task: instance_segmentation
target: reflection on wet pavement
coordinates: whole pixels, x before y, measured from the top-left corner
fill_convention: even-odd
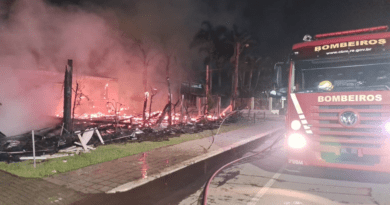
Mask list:
[[[148,167],[146,156],[147,158],[147,153],[143,153],[141,157],[139,159],[141,166],[141,174],[143,179],[147,178],[147,173],[149,166]]]

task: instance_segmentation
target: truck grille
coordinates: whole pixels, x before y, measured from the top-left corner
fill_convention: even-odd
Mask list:
[[[330,136],[333,137],[349,139],[353,138],[366,139],[377,139],[382,137],[384,133],[381,125],[382,125],[387,118],[390,118],[390,107],[386,105],[322,105],[320,106],[312,106],[312,120],[309,119],[309,123],[312,127],[313,133],[321,138],[325,138]],[[350,127],[345,127],[339,123],[339,115],[347,109],[351,109],[358,113],[360,121],[357,125]]]
[[[384,136],[382,125],[386,120],[390,118],[390,106],[386,105],[323,105],[319,106],[311,106],[311,117],[308,117],[308,122],[313,132],[313,137],[318,139],[322,148],[331,147],[331,150],[341,150],[342,148],[355,149],[367,149],[380,151],[381,147],[381,142]],[[329,163],[336,163],[372,166],[380,162],[380,156],[375,151],[370,155],[366,155],[366,154],[359,156],[351,154],[330,152],[325,149],[321,153],[321,158]],[[339,115],[346,110],[354,110],[359,116],[360,121],[355,126],[349,127],[343,126],[339,121]]]

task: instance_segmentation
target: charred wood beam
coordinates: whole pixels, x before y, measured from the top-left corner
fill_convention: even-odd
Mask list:
[[[132,120],[131,118],[129,119],[118,120],[118,121],[114,123],[110,120],[92,120],[84,119],[86,120],[82,119],[75,119],[75,122],[84,122],[92,124],[96,123],[97,124],[106,125],[110,124],[112,125],[116,124],[125,125],[132,125]],[[124,122],[122,121],[127,121],[125,120],[130,120],[130,122]],[[95,126],[94,124],[93,126]]]
[[[180,97],[177,102],[173,105],[174,107],[173,106],[174,113],[175,115],[175,111],[176,107],[179,103],[180,101]]]
[[[75,111],[77,99],[79,90],[79,84],[76,82],[75,96],[74,101],[72,115],[72,119],[74,120]]]
[[[142,117],[143,121],[143,126],[145,126],[146,120],[146,116],[147,102],[148,101],[149,93],[147,92],[145,92],[144,104],[143,109],[143,119]],[[150,116],[150,111],[149,114]]]
[[[172,124],[172,112],[171,114],[172,108],[172,96],[170,84],[169,70],[170,62],[170,57],[171,56],[167,55],[167,60],[166,73],[168,89],[168,107],[169,105],[168,114],[168,122],[169,128]]]
[[[171,108],[170,104],[167,104],[164,108],[162,113],[161,114],[161,115],[156,124],[156,125],[160,125],[163,120],[166,113],[168,112],[169,115],[170,111],[170,107]]]
[[[152,89],[151,90],[150,104],[149,109],[149,114],[148,121],[151,117],[151,113],[152,107],[153,97],[157,94],[157,90],[154,88]]]
[[[65,73],[64,88],[64,101],[63,118],[64,128],[69,131],[72,131],[71,106],[72,108],[72,79],[73,65],[73,61],[70,59],[68,59],[68,63],[66,67]]]

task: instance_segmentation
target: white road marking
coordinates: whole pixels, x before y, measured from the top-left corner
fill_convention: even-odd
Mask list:
[[[284,165],[281,169],[279,169],[277,173],[275,173],[273,177],[261,188],[251,200],[251,201],[246,204],[248,205],[256,205],[257,203],[264,195],[275,182],[280,176],[283,169],[284,169]]]

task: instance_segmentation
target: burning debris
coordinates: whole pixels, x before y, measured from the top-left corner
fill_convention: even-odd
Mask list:
[[[61,125],[51,128],[35,131],[35,148],[36,156],[52,155],[58,152],[67,153],[73,153],[78,154],[82,152],[87,152],[102,144],[121,143],[129,142],[132,143],[146,141],[158,141],[169,140],[170,137],[177,137],[185,133],[197,133],[205,130],[216,129],[220,125],[218,120],[212,121],[198,120],[190,121],[186,123],[178,123],[168,126],[168,117],[165,116],[160,125],[156,126],[159,118],[161,118],[162,112],[157,112],[150,115],[146,114],[148,121],[144,125],[142,116],[121,118],[115,122],[114,118],[106,116],[102,117],[97,117],[93,119],[74,119],[74,130],[85,130],[82,132],[76,132],[72,134],[65,131]],[[8,137],[0,133],[0,161],[19,161],[33,155],[32,142],[32,134],[28,133],[16,136]],[[84,147],[77,134],[83,135],[91,129],[97,128],[98,132],[93,132]],[[180,117],[178,113],[171,118],[178,122]],[[98,139],[100,134],[102,140]]]
[[[172,95],[170,89],[169,92],[168,102],[162,111],[152,112],[153,97],[157,94],[157,89],[151,89],[151,93],[145,92],[142,112],[138,115],[128,115],[122,112],[128,109],[122,104],[113,99],[112,101],[106,100],[106,106],[107,112],[86,113],[79,115],[75,113],[75,107],[80,104],[80,98],[87,95],[80,92],[79,86],[76,82],[76,90],[72,89],[72,60],[69,60],[65,74],[64,89],[64,97],[63,116],[57,115],[57,119],[62,122],[53,127],[35,131],[34,133],[27,133],[10,137],[6,137],[4,134],[0,133],[0,161],[6,161],[10,162],[30,159],[33,154],[40,159],[46,159],[69,155],[59,155],[58,152],[72,154],[78,154],[82,152],[88,152],[98,146],[105,144],[130,142],[131,143],[146,141],[156,141],[169,140],[170,137],[177,137],[185,133],[195,133],[218,128],[223,117],[228,116],[227,113],[232,111],[231,105],[220,113],[220,102],[217,103],[217,109],[213,111],[210,109],[204,110],[209,106],[198,97],[196,99],[197,104],[195,109],[190,107],[183,93],[176,103],[172,102]],[[72,109],[72,90],[75,92]],[[169,90],[169,77],[167,77],[168,88]],[[35,153],[33,150],[33,144],[35,144]],[[180,107],[179,113],[175,110]],[[94,99],[89,97],[91,101]]]
[[[110,111],[108,115],[101,112],[78,115],[74,113],[74,107],[68,106],[64,106],[64,113],[68,114],[69,119],[66,120],[57,114],[57,120],[63,122],[53,127],[35,131],[34,137],[35,145],[35,154],[37,159],[46,159],[69,155],[70,154],[79,154],[83,152],[88,152],[103,144],[120,143],[132,143],[146,141],[156,141],[169,140],[170,137],[177,137],[185,133],[195,133],[218,128],[223,117],[225,117],[227,112],[231,112],[231,108],[229,107],[222,111],[220,115],[214,111],[213,116],[210,111],[207,115],[198,115],[198,109],[203,110],[206,105],[198,106],[195,110],[191,110],[186,104],[184,96],[175,103],[168,103],[162,111],[151,112],[153,99],[157,91],[156,89],[152,89],[151,95],[146,91],[142,114],[136,115],[127,115],[121,112],[125,109],[121,103],[115,102],[107,102],[106,107]],[[32,132],[9,137],[0,132],[0,161],[12,162],[17,161],[31,159],[33,154]],[[55,154],[59,152],[68,154],[63,155]],[[177,107],[181,108],[179,112],[175,111]],[[64,125],[69,121],[72,123],[67,126]],[[149,110],[147,111],[148,104],[147,103],[149,98]],[[68,88],[72,85],[67,84]],[[73,110],[72,116],[70,110]]]
[[[135,42],[123,36],[123,32],[116,32],[100,17],[89,12],[72,12],[47,5],[42,0],[32,3],[27,0],[15,5],[14,12],[6,22],[17,22],[16,30],[21,34],[32,33],[39,39],[46,39],[47,35],[57,37],[31,46],[27,53],[24,49],[26,42],[12,40],[16,32],[4,26],[2,40],[6,42],[16,42],[5,45],[5,51],[15,52],[19,55],[5,53],[0,61],[9,63],[9,56],[16,56],[9,68],[0,67],[4,73],[2,77],[14,81],[2,81],[1,87],[2,105],[2,131],[13,136],[8,137],[0,132],[0,161],[17,161],[33,156],[33,146],[37,156],[50,155],[60,152],[80,152],[90,150],[99,145],[112,143],[168,140],[169,137],[178,136],[183,133],[196,133],[204,130],[217,128],[220,117],[226,116],[224,111],[220,116],[220,102],[217,111],[212,112],[208,104],[200,100],[195,110],[186,104],[184,94],[177,95],[178,85],[187,78],[181,67],[181,54],[176,52],[179,48],[161,48],[157,45],[145,50],[147,39],[138,40],[139,50],[128,50]],[[69,60],[65,68],[65,81],[58,71],[63,67],[58,64],[66,56],[70,56],[76,60]],[[145,96],[139,96],[137,82],[142,75]],[[49,122],[57,126],[35,131],[35,135],[26,131],[40,127],[47,127]],[[54,115],[63,122],[58,123],[50,118],[43,121],[43,116]],[[176,38],[162,41],[162,45],[170,45],[170,42],[177,42]],[[165,107],[160,111],[152,110],[152,104],[156,107]],[[20,59],[33,59],[32,62],[20,63]],[[209,86],[206,92],[199,95],[209,97]],[[142,60],[136,58],[138,52],[142,53]],[[156,87],[163,91],[157,94],[157,90],[147,87]],[[140,115],[130,115],[130,111],[140,113]],[[34,38],[26,38],[33,42],[39,42]],[[24,101],[28,97],[28,103],[18,103]],[[166,72],[159,72],[162,66]],[[24,70],[25,66],[34,70]],[[41,72],[38,76],[34,71]],[[88,133],[94,128],[94,133]],[[167,79],[161,83],[162,78]],[[189,88],[195,88],[189,84]]]

